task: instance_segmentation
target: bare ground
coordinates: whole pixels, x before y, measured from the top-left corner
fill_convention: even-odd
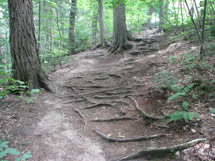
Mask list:
[[[168,68],[167,58],[171,56],[178,55],[191,50],[196,51],[198,47],[182,42],[177,42],[170,45],[167,37],[163,36],[150,37],[151,32],[145,32],[138,36],[144,36],[149,42],[135,42],[136,47],[122,54],[114,55],[108,55],[106,49],[99,49],[91,51],[86,51],[70,57],[67,64],[62,68],[51,74],[50,78],[55,90],[55,94],[50,93],[43,91],[35,102],[31,104],[27,104],[22,100],[11,95],[1,101],[0,121],[0,136],[3,137],[10,135],[11,147],[15,147],[22,152],[31,151],[33,155],[32,161],[102,161],[115,159],[135,152],[148,147],[158,147],[175,145],[199,138],[207,138],[207,141],[189,149],[181,152],[174,156],[167,155],[154,158],[150,155],[142,158],[132,159],[136,161],[151,160],[213,160],[215,155],[214,138],[214,118],[206,110],[201,113],[202,119],[193,122],[186,125],[182,122],[177,122],[168,124],[166,120],[155,120],[144,118],[135,107],[135,103],[131,98],[135,99],[141,109],[151,116],[155,117],[163,117],[165,112],[172,111],[166,106],[167,102],[165,93],[162,94],[152,88],[152,77],[163,69]],[[108,137],[117,139],[136,138],[141,136],[162,135],[151,139],[135,142],[126,142],[122,143],[110,141],[101,138],[95,131],[99,131]],[[8,160],[14,160],[13,156],[9,156]]]

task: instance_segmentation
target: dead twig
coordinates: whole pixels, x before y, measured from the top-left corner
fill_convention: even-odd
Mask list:
[[[102,133],[96,130],[94,130],[100,137],[108,141],[113,142],[136,142],[140,141],[147,140],[160,137],[165,136],[167,136],[167,134],[159,134],[147,136],[143,136],[134,138],[121,138],[123,139],[119,138],[113,138],[109,137]]]
[[[137,118],[129,117],[118,117],[114,118],[110,118],[104,119],[100,119],[90,120],[93,122],[106,122],[117,121],[130,120],[137,120]]]
[[[148,114],[140,108],[137,102],[133,97],[129,96],[126,98],[128,98],[134,102],[135,106],[135,107],[144,117],[155,120],[163,119],[166,117],[153,116]]]
[[[135,153],[125,156],[115,159],[111,160],[114,161],[124,161],[134,159],[142,156],[151,154],[153,155],[157,153],[170,153],[183,150],[196,145],[197,144],[201,143],[202,142],[207,140],[204,138],[199,138],[201,139],[196,139],[188,142],[176,145],[165,147],[153,147],[145,148]]]

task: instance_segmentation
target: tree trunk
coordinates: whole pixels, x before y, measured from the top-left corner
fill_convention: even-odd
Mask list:
[[[106,42],[105,37],[105,33],[104,24],[103,9],[103,5],[102,0],[98,0],[99,6],[99,17],[100,31],[100,42],[102,47],[105,47],[105,40]]]
[[[113,54],[121,52],[121,51],[130,49],[134,46],[128,42],[128,34],[126,26],[125,6],[122,2],[121,2],[118,3],[113,10],[114,20],[114,25],[113,40],[111,46],[109,50],[109,52],[113,53]]]
[[[169,19],[169,11],[170,9],[169,8],[170,0],[165,0],[164,9],[164,17],[165,15],[166,19]]]
[[[71,0],[71,4],[70,17],[70,21],[69,36],[69,55],[75,54],[75,20],[77,8],[77,0]]]
[[[152,19],[153,8],[151,7],[149,7],[148,16],[150,16],[148,19],[147,25],[148,29],[152,29],[152,21],[151,23]]]
[[[94,8],[92,20],[92,36],[93,44],[95,44],[97,40],[96,36],[97,32],[97,26],[98,12],[98,8],[96,8],[98,7]]]
[[[163,26],[165,24],[164,20],[163,16],[164,18],[164,0],[159,0],[159,10],[160,8],[159,15],[159,27],[157,31],[157,32],[161,32],[163,29],[162,25]]]
[[[40,54],[40,43],[41,29],[41,0],[39,0],[39,21],[38,28],[39,26],[38,31],[38,54]]]
[[[37,88],[42,87],[48,90],[50,90],[47,85],[47,77],[41,67],[40,61],[39,59],[36,39],[35,34],[35,29],[33,19],[33,17],[32,0],[8,0],[8,4],[10,20],[10,42],[12,62],[12,68],[13,70],[12,75],[14,79],[20,80],[27,83],[28,82],[30,86],[30,88]]]

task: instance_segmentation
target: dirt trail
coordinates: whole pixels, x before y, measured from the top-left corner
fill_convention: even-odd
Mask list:
[[[43,106],[47,107],[46,110],[48,111],[42,119],[38,122],[34,132],[36,136],[41,137],[33,143],[34,154],[39,154],[35,160],[39,160],[40,157],[44,161],[70,161],[74,160],[79,161],[87,161],[92,160],[105,161],[105,160],[101,146],[93,140],[85,136],[79,132],[74,126],[75,120],[74,122],[73,116],[70,116],[65,113],[63,108],[62,99],[56,97],[47,92],[43,99],[44,99]],[[56,86],[56,94],[63,96],[65,91],[59,92],[62,90],[60,86],[64,85],[67,80],[77,76],[82,73],[86,73],[93,70],[96,62],[95,60],[86,60],[82,58],[83,54],[72,57],[72,63],[75,63],[71,67],[62,69],[54,73],[51,77],[54,81]],[[43,156],[40,155],[43,150]]]
[[[114,55],[107,55],[107,50],[103,49],[99,49],[92,51],[86,51],[70,57],[64,67],[51,74],[50,79],[55,89],[55,94],[44,91],[34,103],[30,105],[25,104],[20,101],[15,101],[16,105],[8,106],[7,102],[11,102],[10,98],[5,101],[6,105],[11,108],[3,108],[4,111],[0,113],[5,121],[0,132],[6,135],[13,133],[12,142],[21,151],[32,151],[33,155],[32,161],[102,161],[111,160],[118,157],[133,153],[145,147],[174,145],[183,142],[189,141],[198,137],[198,133],[193,134],[191,131],[184,131],[180,133],[173,127],[165,125],[165,122],[158,120],[153,121],[148,119],[142,119],[139,112],[135,107],[135,103],[132,99],[137,101],[142,110],[146,111],[149,115],[162,117],[164,112],[162,107],[166,102],[165,94],[159,94],[158,92],[149,90],[153,75],[159,72],[166,67],[166,63],[167,57],[174,54],[176,50],[179,51],[177,44],[174,51],[174,44],[168,47],[168,38],[161,36],[150,36],[151,32],[144,32],[140,37],[145,37],[144,41],[139,42],[135,42],[135,48],[122,54]],[[95,129],[109,137],[118,139],[129,138],[136,138],[142,136],[146,136],[159,135],[156,137],[138,142],[115,143],[106,141],[96,134]],[[183,47],[186,45],[180,44],[180,52],[188,51],[190,49]],[[150,158],[135,159],[135,161],[151,160]],[[160,160],[172,160],[169,156]],[[31,144],[25,144],[28,140]],[[172,134],[165,136],[162,134]],[[176,127],[181,128],[177,125]]]

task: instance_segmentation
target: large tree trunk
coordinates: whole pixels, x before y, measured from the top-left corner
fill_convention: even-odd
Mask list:
[[[109,50],[109,52],[114,53],[114,54],[117,53],[121,52],[121,51],[130,49],[134,46],[128,42],[128,34],[126,26],[125,6],[121,1],[120,3],[116,5],[117,6],[113,9],[114,21],[114,25],[113,40],[111,46]]]
[[[159,15],[159,27],[157,31],[157,32],[161,32],[163,29],[162,25],[163,26],[165,24],[164,19],[164,0],[159,0],[159,10],[160,8]]]
[[[41,0],[39,0],[39,18],[38,31],[38,54],[40,54],[40,43],[41,29]]]
[[[96,8],[98,7],[94,8],[92,20],[92,38],[93,44],[95,44],[97,40],[96,34],[97,36],[97,26],[98,12],[98,8]]]
[[[148,18],[147,27],[148,29],[152,29],[152,18],[153,8],[151,7],[149,7],[148,16],[151,16]]]
[[[69,36],[69,55],[75,54],[75,21],[77,6],[77,0],[71,0],[71,4],[70,17],[70,21]]]
[[[37,45],[35,35],[35,29],[33,19],[33,17],[32,0],[8,0],[9,13],[10,19],[10,42],[12,62],[12,68],[13,70],[12,75],[14,79],[20,80],[24,82],[28,82],[29,83],[31,88],[37,88],[42,87],[48,90],[49,90],[48,86],[47,85],[47,77],[41,67],[40,61],[39,59]]]
[[[100,42],[102,47],[105,47],[105,40],[106,42],[105,37],[104,22],[103,11],[103,5],[102,0],[98,0],[99,6],[99,17],[100,31]]]

